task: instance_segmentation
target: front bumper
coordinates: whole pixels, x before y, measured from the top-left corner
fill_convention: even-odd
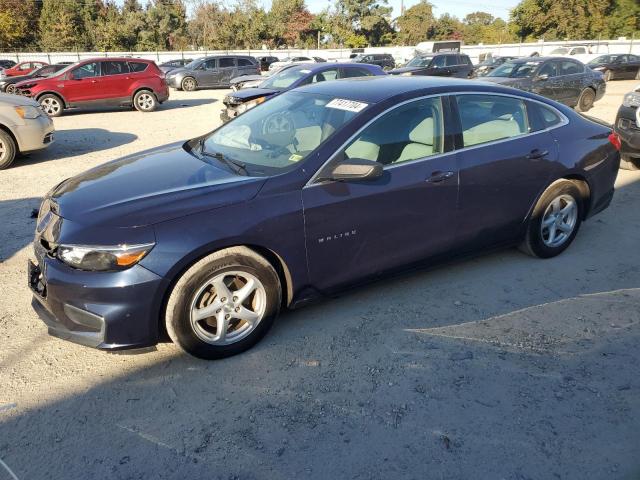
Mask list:
[[[91,347],[107,350],[117,350],[148,347],[158,342],[160,308],[155,302],[159,289],[163,287],[163,278],[138,265],[126,270],[115,272],[91,272],[76,270],[53,258],[45,257],[36,264],[30,261],[28,267],[29,286],[33,293],[32,307],[47,326],[50,335]]]
[[[223,123],[226,123],[238,116],[238,113],[233,108],[229,107],[224,107],[226,108],[223,108],[220,114],[220,118]]]
[[[181,88],[182,77],[176,76],[168,76],[170,77],[165,76],[165,80],[169,88],[170,87],[175,89],[180,88]]]
[[[24,125],[18,125],[12,128],[18,144],[19,151],[26,152],[38,150],[48,147],[53,142],[55,129],[52,119],[45,115],[42,115],[34,119],[30,119],[26,120]]]
[[[619,134],[622,144],[621,153],[636,158],[640,158],[640,127],[637,121],[636,108],[621,106],[618,113],[614,127],[615,131]]]

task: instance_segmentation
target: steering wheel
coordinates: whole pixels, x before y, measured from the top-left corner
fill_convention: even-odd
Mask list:
[[[295,130],[294,123],[289,112],[278,112],[267,118],[263,124],[262,131],[263,135],[277,135],[290,133],[291,135]]]

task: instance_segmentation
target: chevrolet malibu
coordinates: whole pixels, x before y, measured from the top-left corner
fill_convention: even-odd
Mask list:
[[[572,243],[582,222],[609,206],[619,163],[619,138],[607,127],[583,117],[569,108],[539,96],[495,85],[452,79],[372,77],[313,84],[281,94],[206,135],[113,161],[59,183],[42,201],[34,239],[35,259],[29,263],[29,283],[33,292],[33,306],[55,336],[102,349],[112,350],[151,346],[167,335],[187,353],[206,359],[222,358],[248,349],[266,334],[281,309],[299,306],[406,267],[427,264],[462,253],[500,246],[519,245],[524,252],[540,258],[556,257]]]

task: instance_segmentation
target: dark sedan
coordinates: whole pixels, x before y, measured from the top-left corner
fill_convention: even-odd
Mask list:
[[[615,128],[621,139],[621,168],[632,170],[636,170],[640,169],[640,85],[633,91],[628,93],[624,96],[623,103],[619,108],[615,123]]]
[[[55,73],[69,66],[66,64],[54,64],[52,65],[46,65],[35,70],[26,75],[0,78],[0,92],[11,93],[16,93],[15,85],[20,82],[26,80],[46,77]]]
[[[345,63],[322,63],[318,64],[297,64],[286,66],[262,82],[258,87],[239,90],[225,97],[223,101],[225,106],[222,110],[220,117],[222,121],[226,122],[265,101],[284,92],[300,86],[323,81],[378,75],[384,75],[384,71],[376,65]]]
[[[538,94],[562,103],[584,113],[593,107],[593,103],[605,96],[606,84],[601,74],[585,67],[580,61],[567,58],[555,57],[530,57],[526,58],[515,59],[505,63],[482,78],[482,80],[499,84]]]
[[[286,92],[204,136],[116,160],[60,183],[45,196],[38,217],[34,244],[36,261],[29,266],[29,283],[34,293],[33,305],[53,335],[102,349],[112,350],[154,345],[166,333],[186,352],[208,359],[230,356],[251,347],[265,335],[282,308],[300,306],[324,296],[343,293],[349,286],[409,267],[427,264],[469,251],[519,244],[526,253],[543,258],[557,256],[571,244],[582,222],[606,208],[611,201],[620,158],[617,137],[610,129],[542,97],[491,84],[461,80],[376,76],[344,81],[322,82]]]
[[[16,65],[17,62],[13,61],[14,60],[0,59],[0,70],[5,69],[11,68]]]
[[[612,54],[610,55],[602,55],[588,62],[587,66],[594,70],[603,74],[605,81],[617,79],[640,79],[640,56],[629,54]]]
[[[182,58],[180,59],[176,59],[161,63],[158,66],[161,71],[166,74],[167,73],[178,68],[183,68],[194,60],[188,58],[186,59]]]
[[[474,69],[471,61],[467,55],[454,52],[447,52],[443,53],[436,53],[417,56],[408,62],[405,66],[387,72],[392,75],[409,76],[441,76],[446,77],[469,78],[473,76]]]

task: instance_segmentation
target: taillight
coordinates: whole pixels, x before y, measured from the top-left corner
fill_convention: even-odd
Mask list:
[[[621,148],[621,141],[620,137],[616,132],[612,132],[608,137],[609,142],[612,144],[615,149],[619,151]]]

